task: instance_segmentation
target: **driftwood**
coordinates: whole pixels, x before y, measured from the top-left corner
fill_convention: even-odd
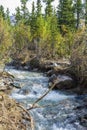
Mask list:
[[[55,107],[59,105],[59,103],[55,104],[42,105],[43,106],[36,105],[32,108],[30,109],[42,108],[51,107]],[[28,108],[27,110],[29,110]]]
[[[47,92],[46,92],[39,98],[31,105],[33,106],[27,109],[28,110],[30,110],[36,107],[37,107],[36,104],[37,103],[43,99],[55,86],[58,82],[59,81],[55,81],[55,82],[50,88]]]

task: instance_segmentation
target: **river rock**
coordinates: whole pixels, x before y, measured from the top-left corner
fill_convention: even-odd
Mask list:
[[[80,122],[80,123],[82,126],[87,127],[87,115],[83,115],[85,116],[79,118]]]
[[[18,93],[23,95],[27,95],[31,92],[27,89],[21,89],[21,91],[20,89]]]
[[[76,87],[74,81],[69,79],[63,81],[61,81],[58,83],[57,83],[55,87],[58,89],[66,90],[67,89],[71,89]]]
[[[10,85],[18,89],[22,88],[21,87],[21,85],[17,83],[13,82],[14,83],[10,83]]]
[[[49,82],[54,83],[55,81],[56,79],[57,81],[57,77],[54,73],[49,79]]]
[[[35,57],[31,59],[30,63],[31,69],[36,68],[38,68],[40,63],[40,61],[38,57]]]

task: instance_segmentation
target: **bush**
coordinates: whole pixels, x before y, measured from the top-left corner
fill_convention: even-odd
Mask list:
[[[73,70],[73,71],[75,74],[79,82],[83,87],[87,87],[87,33],[86,32],[82,32],[82,33],[78,35],[77,33],[74,43],[74,45],[72,50],[71,59],[71,63]]]
[[[10,50],[9,49],[12,45],[12,40],[11,29],[7,22],[4,20],[2,20],[4,19],[0,17],[0,60],[4,59],[3,60],[3,61],[8,59]]]

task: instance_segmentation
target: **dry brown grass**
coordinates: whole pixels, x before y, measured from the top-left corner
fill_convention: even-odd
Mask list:
[[[32,117],[30,113],[31,112],[29,112],[20,104],[16,102],[16,101],[9,97],[9,95],[11,92],[13,87],[12,87],[10,83],[14,82],[13,81],[13,79],[14,77],[10,74],[6,72],[1,72],[0,75],[0,84],[1,82],[0,87],[0,130],[28,130],[26,129],[34,130],[34,122]]]
[[[26,130],[26,126],[27,125],[23,124],[22,111],[17,107],[16,102],[12,99],[11,99],[6,95],[5,94],[0,92],[0,130],[21,130],[19,129],[24,130]]]
[[[24,113],[23,109],[19,108],[16,102],[14,102],[16,101],[10,98],[5,94],[1,92],[0,93],[0,130],[26,130],[27,125],[29,125],[30,120],[27,116],[26,113]],[[29,120],[28,121],[27,123],[27,120],[25,124],[25,119]]]

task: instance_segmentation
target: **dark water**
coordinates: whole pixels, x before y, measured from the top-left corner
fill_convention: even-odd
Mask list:
[[[32,116],[33,116],[35,125],[35,130],[87,130],[86,121],[84,118],[86,116],[87,112],[86,102],[87,97],[82,95],[83,96],[70,95],[65,94],[59,91],[55,91],[53,90],[37,104],[35,104],[39,106],[42,108],[36,108],[30,111]],[[14,89],[11,95],[11,97],[15,99],[19,102],[23,103],[24,106],[28,108],[43,94],[49,89],[48,86],[48,77],[44,76],[42,73],[38,73],[25,71],[21,71],[10,68],[5,70],[7,70],[7,71],[15,76],[14,84],[23,88],[19,89]],[[59,76],[61,77],[60,80],[65,80],[70,77]],[[43,106],[45,107],[42,107]]]

